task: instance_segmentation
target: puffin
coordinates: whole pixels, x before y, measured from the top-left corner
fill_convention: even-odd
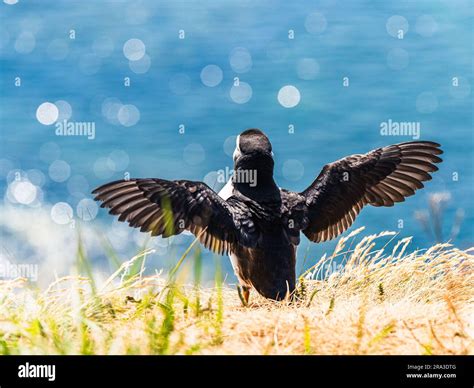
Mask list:
[[[365,206],[390,207],[415,194],[415,191],[424,187],[423,182],[431,179],[431,174],[439,169],[434,164],[442,162],[440,144],[429,141],[410,141],[378,148],[367,153],[351,155],[325,165],[317,177],[304,191],[298,192],[280,188],[274,180],[274,156],[269,138],[260,129],[247,129],[237,136],[233,156],[234,174],[219,194],[203,182],[186,180],[168,180],[156,178],[139,178],[120,180],[104,184],[92,191],[94,198],[119,220],[154,236],[169,237],[187,231],[195,235],[204,247],[219,255],[229,255],[233,269],[238,280],[238,290],[244,305],[248,305],[250,292],[253,289],[266,298],[278,301],[293,297],[296,285],[296,252],[302,232],[311,242],[319,243],[333,239],[348,229]]]

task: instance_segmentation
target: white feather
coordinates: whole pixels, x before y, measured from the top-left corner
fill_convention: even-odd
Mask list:
[[[230,178],[223,188],[220,190],[218,194],[222,199],[227,200],[233,193],[233,185],[232,178]]]

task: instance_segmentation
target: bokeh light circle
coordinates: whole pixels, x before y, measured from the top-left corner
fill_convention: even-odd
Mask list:
[[[45,102],[41,104],[37,107],[36,113],[36,117],[39,122],[44,125],[50,125],[57,121],[59,115],[59,111],[57,106],[53,103],[49,102]]]
[[[136,106],[131,104],[129,104],[121,106],[118,112],[118,116],[117,116],[119,121],[123,126],[130,127],[136,125],[140,119],[140,112]]]
[[[239,82],[239,85],[233,85],[231,89],[230,90],[230,96],[232,100],[236,103],[241,104],[247,103],[251,98],[253,93],[251,86],[247,83],[245,82]]]
[[[126,169],[128,167],[130,160],[129,156],[125,151],[121,150],[114,150],[109,154],[108,158],[108,162],[110,169],[116,172],[122,171]]]
[[[398,15],[394,15],[387,19],[386,26],[387,33],[393,37],[398,38],[399,36],[400,31],[402,31],[405,36],[409,29],[409,24],[406,18],[402,16]]]
[[[305,28],[308,33],[316,35],[316,34],[320,34],[326,30],[327,26],[327,21],[325,17],[322,13],[317,12],[313,12],[308,15],[305,20]]]
[[[229,57],[229,61],[232,69],[237,73],[244,73],[249,71],[252,67],[252,58],[250,52],[246,48],[242,47],[235,47],[231,52]]]
[[[97,203],[93,200],[89,198],[85,198],[80,200],[76,208],[76,213],[78,217],[84,221],[90,221],[97,217],[98,211],[98,207]]]
[[[211,64],[204,67],[201,72],[200,75],[201,80],[204,85],[210,87],[214,87],[218,85],[222,82],[223,78],[223,72],[221,68],[219,66]]]
[[[101,112],[104,118],[109,122],[115,125],[119,125],[120,123],[118,117],[119,112],[123,105],[121,101],[113,96],[108,98],[104,99],[101,105]]]
[[[33,51],[36,45],[36,39],[34,34],[28,31],[25,31],[20,33],[16,40],[14,45],[15,51],[21,54],[28,54]]]
[[[28,180],[23,180],[21,181],[14,181],[9,185],[9,189],[11,192],[16,202],[21,203],[19,204],[29,205],[34,202],[37,196],[37,187]]]
[[[50,165],[48,170],[49,176],[53,181],[58,182],[63,182],[67,180],[70,176],[71,172],[71,168],[69,164],[66,162],[62,160],[55,160]]]
[[[224,142],[223,147],[225,154],[231,157],[232,157],[236,146],[236,140],[237,136],[228,136]]]
[[[71,118],[72,114],[72,108],[70,104],[67,101],[63,100],[59,100],[54,103],[54,104],[58,109],[59,112],[58,115],[57,121],[69,120]]]
[[[151,66],[151,59],[146,53],[141,59],[134,61],[129,61],[129,66],[132,71],[137,74],[144,74],[148,72]]]
[[[44,174],[41,170],[35,169],[31,169],[26,171],[26,174],[29,181],[36,186],[40,187],[44,185],[46,181],[46,178]]]
[[[299,91],[295,86],[291,85],[286,85],[279,90],[278,95],[277,97],[279,102],[283,107],[288,108],[292,108],[298,105],[301,99],[301,96]]]
[[[72,221],[73,217],[73,210],[71,206],[67,203],[65,202],[58,202],[52,206],[50,214],[51,215],[51,219],[56,223],[60,225],[64,225],[69,223]]]
[[[139,60],[144,56],[146,52],[146,47],[142,40],[136,38],[132,38],[132,39],[127,40],[123,46],[123,52],[126,58],[131,61],[135,61]]]

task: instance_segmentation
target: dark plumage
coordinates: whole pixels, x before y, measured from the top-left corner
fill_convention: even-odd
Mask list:
[[[304,233],[311,241],[318,242],[330,240],[347,230],[365,205],[380,206],[391,206],[414,194],[437,168],[434,164],[442,161],[438,156],[442,152],[438,143],[423,141],[406,142],[377,149],[365,154],[352,155],[326,165],[313,183],[300,194],[278,188],[273,179],[273,156],[271,144],[265,134],[257,129],[251,129],[239,134],[234,155],[235,179],[226,185],[225,194],[217,194],[204,183],[184,180],[169,181],[161,179],[138,179],[122,180],[106,184],[94,190],[95,199],[102,201],[101,207],[111,208],[109,212],[144,232],[167,237],[187,230],[196,235],[204,246],[219,254],[229,254],[246,302],[251,286],[267,298],[280,300],[295,290],[295,275],[296,248],[300,241],[300,232]],[[255,172],[256,182],[249,179],[251,172]]]

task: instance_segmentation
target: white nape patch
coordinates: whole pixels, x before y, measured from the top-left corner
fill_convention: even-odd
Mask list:
[[[227,200],[233,193],[233,187],[232,176],[225,185],[219,192],[218,194],[222,199]]]
[[[236,147],[233,154],[233,157],[234,163],[238,157],[239,158],[242,155],[239,144],[240,142],[240,134],[239,134],[236,139]]]
[[[225,185],[219,192],[218,194],[222,199],[227,200],[233,193],[233,185],[232,176]],[[239,134],[236,139],[236,147],[233,154],[233,157],[234,163],[237,158],[241,156],[241,153],[239,145],[240,139],[240,134]]]

